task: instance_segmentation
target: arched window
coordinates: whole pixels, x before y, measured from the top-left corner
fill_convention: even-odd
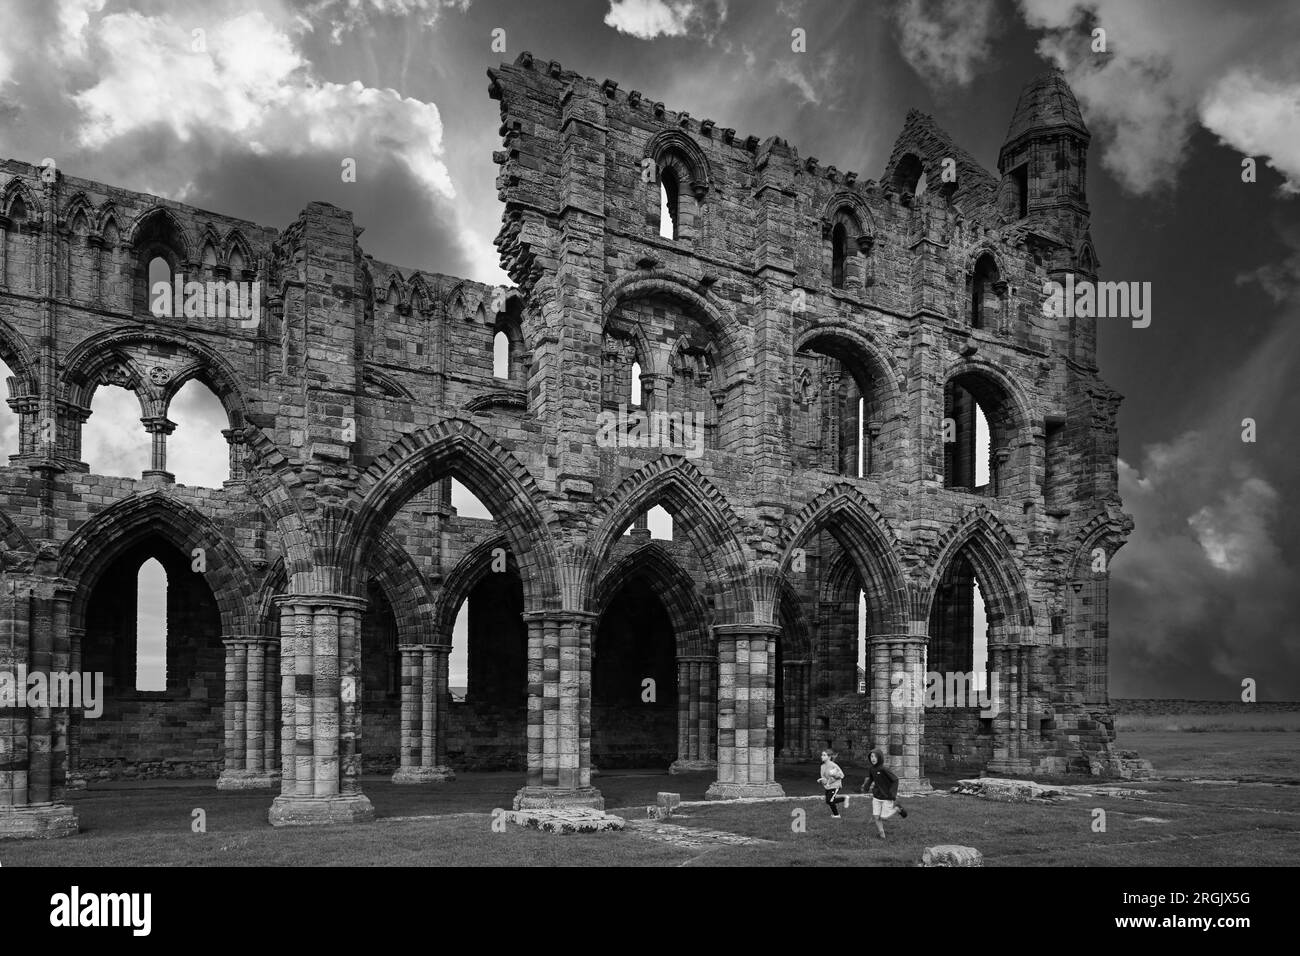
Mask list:
[[[493,340],[493,374],[495,378],[507,380],[510,376],[510,344],[509,339],[505,331],[497,331]]]
[[[200,487],[219,488],[230,478],[230,446],[221,433],[228,425],[228,416],[220,400],[206,385],[196,379],[191,379],[180,388],[169,404],[168,416],[176,425],[175,430],[166,436],[167,470],[173,473],[177,484]]]
[[[837,288],[843,288],[845,280],[845,262],[847,254],[847,244],[848,240],[846,226],[841,222],[837,222],[833,228],[831,236],[832,244],[832,287]]]
[[[630,404],[634,406],[640,406],[642,402],[641,375],[641,367],[639,362],[633,361],[631,368],[631,381]]]
[[[15,196],[10,206],[9,217],[11,221],[10,227],[6,230],[4,264],[5,275],[0,277],[4,284],[13,286],[18,279],[24,278],[29,263],[19,254],[24,242],[21,232],[23,222],[28,216],[27,208],[21,196]]]
[[[139,400],[133,391],[117,385],[101,384],[95,391],[92,401],[92,413],[81,429],[81,459],[88,464],[91,474],[120,477],[139,478],[144,470],[150,468],[152,459],[152,439],[141,423],[142,412]]]
[[[151,314],[171,316],[173,310],[174,294],[171,290],[172,274],[170,265],[166,259],[158,255],[148,262],[148,300]],[[160,287],[160,283],[166,286],[166,290]]]
[[[945,385],[943,434],[946,486],[994,496],[1005,493],[1003,469],[998,456],[1009,462],[1014,429],[1009,398],[1000,387],[978,374],[969,373],[956,376]]]
[[[165,691],[167,687],[167,575],[163,566],[156,558],[150,558],[141,565],[137,577],[135,690],[140,691]]]
[[[972,328],[979,329],[991,328],[995,325],[998,300],[995,285],[999,278],[997,266],[991,254],[985,253],[978,258],[975,265],[971,283],[971,301],[970,324]]]
[[[676,240],[679,215],[680,185],[677,173],[673,167],[665,166],[660,169],[660,209],[659,236],[671,240]]]

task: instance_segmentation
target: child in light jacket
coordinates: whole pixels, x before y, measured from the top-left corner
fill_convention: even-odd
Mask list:
[[[839,804],[846,802],[846,798],[840,795],[840,790],[843,784],[844,774],[842,770],[835,761],[836,755],[833,751],[823,750],[821,754],[822,762],[818,782],[825,788],[825,799],[834,819],[842,819],[839,810]]]

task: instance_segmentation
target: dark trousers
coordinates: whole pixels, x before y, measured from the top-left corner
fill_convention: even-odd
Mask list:
[[[827,804],[831,809],[833,816],[839,817],[839,804],[845,803],[845,797],[841,796],[838,788],[825,791],[825,799]]]

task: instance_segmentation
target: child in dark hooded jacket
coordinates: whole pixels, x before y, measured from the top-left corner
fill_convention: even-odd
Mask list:
[[[898,783],[897,775],[885,765],[885,758],[881,749],[877,748],[870,753],[868,763],[868,775],[859,791],[866,792],[869,787],[872,797],[872,814],[880,839],[886,839],[883,822],[897,812],[904,819],[908,815],[906,810],[896,802]]]

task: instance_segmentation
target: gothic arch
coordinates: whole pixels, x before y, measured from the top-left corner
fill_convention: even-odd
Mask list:
[[[232,227],[227,233],[224,243],[221,249],[221,263],[233,270],[232,257],[238,251],[244,262],[244,269],[252,271],[255,265],[251,247],[241,231],[236,227]],[[241,280],[243,275],[235,275],[232,270],[231,279]]]
[[[372,568],[372,578],[379,584],[393,609],[399,643],[426,643],[432,628],[435,602],[425,575],[421,573],[408,552],[403,548],[386,528],[379,536],[367,564]]]
[[[360,517],[348,526],[340,547],[343,574],[340,584],[353,594],[362,579],[362,561],[370,542],[411,496],[437,478],[450,474],[459,478],[488,507],[505,532],[522,575],[526,605],[533,610],[553,606],[557,596],[556,567],[550,517],[544,496],[528,470],[509,452],[472,422],[457,418],[410,433],[374,460],[358,480],[357,492],[361,500]]]
[[[868,633],[900,632],[907,629],[909,602],[906,578],[898,553],[903,546],[885,518],[859,491],[846,483],[838,482],[821,493],[782,526],[780,568],[783,574],[795,558],[795,552],[818,530],[826,530],[854,560],[862,588],[867,593]]]
[[[456,617],[461,606],[484,576],[491,572],[491,566],[495,558],[494,551],[499,548],[506,550],[506,569],[518,573],[518,568],[504,534],[497,534],[481,542],[464,555],[444,580],[435,600],[432,617],[432,644],[451,644]]]
[[[708,603],[700,593],[693,579],[673,558],[669,551],[660,542],[652,540],[635,549],[606,570],[595,583],[592,604],[596,615],[602,615],[623,586],[638,577],[644,578],[654,585],[672,624],[678,656],[705,654],[712,651],[712,618]]]
[[[1033,627],[1033,613],[1019,563],[1014,553],[1019,547],[1015,539],[989,510],[981,506],[970,511],[941,537],[936,549],[922,604],[925,621],[929,619],[938,585],[951,562],[958,553],[964,553],[974,569],[985,602],[991,638],[995,627],[1005,628],[1009,634],[1021,627]]]
[[[36,194],[22,178],[15,176],[8,181],[0,193],[0,211],[7,217],[11,216],[12,207],[16,198],[21,197],[27,212],[27,219],[38,221],[43,220],[43,206],[38,200]]]
[[[88,233],[92,230],[97,219],[93,205],[84,191],[79,191],[65,202],[61,217],[61,221],[71,229],[76,216],[80,213],[84,218]]]
[[[623,530],[642,512],[661,502],[674,517],[675,527],[680,526],[701,557],[719,606],[719,616],[725,620],[749,610],[750,600],[745,584],[748,573],[740,521],[720,491],[688,459],[666,455],[642,467],[604,499],[590,519],[586,560],[582,562],[576,583],[585,607],[590,605],[595,569],[603,564]]]
[[[190,505],[156,488],[125,498],[99,512],[79,528],[61,547],[57,572],[74,586],[71,616],[72,627],[83,627],[86,605],[97,581],[118,554],[151,535],[159,535],[187,556],[201,550],[205,569],[201,572],[218,605],[223,635],[250,634],[253,623],[248,616],[253,604],[254,590],[249,566],[217,524]]]

